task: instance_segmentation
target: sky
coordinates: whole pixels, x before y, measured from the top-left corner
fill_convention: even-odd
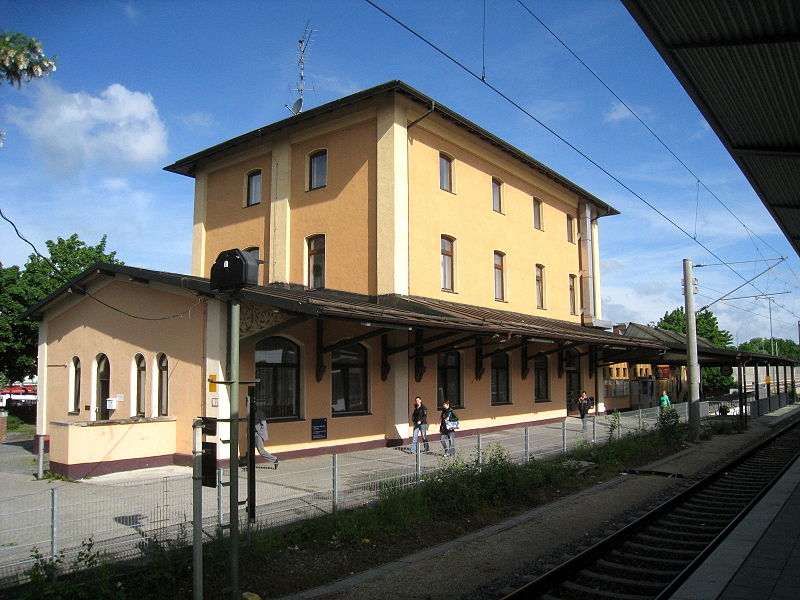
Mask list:
[[[719,298],[774,294],[773,299],[744,298],[717,302],[710,308],[738,344],[758,336],[798,339],[800,261],[748,183],[671,72],[618,0],[523,0],[536,19],[516,0],[372,0],[378,5],[523,107],[536,121],[505,100],[485,84],[363,0],[229,1],[0,1],[0,30],[18,31],[40,40],[47,56],[57,55],[57,72],[18,88],[0,85],[0,129],[7,133],[0,154],[0,208],[41,252],[47,241],[74,234],[91,246],[107,235],[107,247],[129,266],[183,273],[190,271],[194,179],[162,171],[178,159],[289,116],[298,79],[297,44],[308,25],[313,31],[305,68],[307,108],[398,78],[539,160],[620,211],[600,221],[601,272],[603,319],[615,322],[653,323],[682,304],[682,260],[712,265],[695,269],[698,309]],[[23,266],[32,250],[0,220],[0,264]],[[605,87],[621,98],[698,177],[700,184]],[[773,269],[730,295],[731,291],[776,263]],[[573,55],[577,55],[604,83],[599,82]]]

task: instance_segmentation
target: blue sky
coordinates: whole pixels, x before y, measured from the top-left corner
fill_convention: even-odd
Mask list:
[[[7,135],[0,153],[0,207],[42,251],[46,240],[75,234],[92,245],[107,233],[108,247],[129,265],[178,272],[189,272],[194,180],[162,171],[162,167],[195,152],[290,115],[285,107],[295,99],[297,44],[309,19],[314,33],[306,66],[308,108],[392,79],[403,80],[534,157],[620,210],[622,214],[600,220],[603,317],[615,321],[652,322],[681,304],[682,258],[699,263],[719,263],[701,246],[526,115],[362,0],[232,2],[190,1],[24,2],[0,0],[0,29],[19,31],[41,40],[47,55],[58,55],[58,69],[50,78],[18,88],[0,86],[0,127]],[[798,258],[713,132],[621,4],[615,0],[525,0],[525,4],[623,99],[739,218],[735,218],[694,179],[571,54],[514,0],[487,0],[484,44],[484,0],[436,1],[375,0],[379,5],[438,46],[498,88],[669,217],[726,262],[786,257],[790,259],[733,296],[782,292],[771,306],[774,337],[798,338]],[[712,310],[739,342],[770,334],[767,300],[744,299],[715,304]],[[733,264],[741,277],[721,265],[696,270],[699,308],[736,287],[773,263]],[[0,263],[23,265],[31,249],[0,221]]]

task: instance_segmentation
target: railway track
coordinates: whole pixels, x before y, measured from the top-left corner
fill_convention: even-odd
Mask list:
[[[779,478],[800,454],[800,422],[783,429],[751,450],[617,532],[535,580],[504,596],[503,600],[535,599],[558,600],[643,600],[668,598],[707,557]]]

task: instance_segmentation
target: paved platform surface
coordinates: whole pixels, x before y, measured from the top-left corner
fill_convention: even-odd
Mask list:
[[[780,480],[683,586],[672,596],[673,600],[794,600],[800,597],[800,461],[795,461]]]

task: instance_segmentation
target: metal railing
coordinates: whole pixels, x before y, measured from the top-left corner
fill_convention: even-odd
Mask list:
[[[67,568],[88,538],[108,560],[145,561],[153,545],[173,540],[191,540],[192,500],[191,468],[182,476],[121,483],[100,483],[93,480],[71,483],[40,493],[0,499],[0,588],[22,581],[26,570],[33,564],[32,550],[48,558],[61,555]],[[256,466],[256,522],[263,527],[272,527],[375,502],[385,484],[412,485],[448,463],[438,442],[430,441],[431,453],[412,454],[408,445],[285,460],[278,469]],[[580,444],[604,443],[610,438],[655,428],[659,415],[658,407],[590,417],[584,433],[580,419],[571,417],[561,422],[475,434],[459,431],[456,438],[456,455],[469,460],[480,460],[488,448],[497,444],[506,450],[511,460],[519,463],[569,452]],[[227,488],[203,488],[203,529],[209,538],[228,522],[230,509]],[[762,414],[790,402],[784,395],[750,403],[750,415]],[[714,415],[714,402],[701,402],[702,416]],[[687,404],[674,405],[682,422],[687,421]],[[246,469],[239,469],[241,494],[246,494]],[[218,482],[229,481],[230,470],[218,468]],[[245,508],[239,507],[240,522],[246,526]]]

